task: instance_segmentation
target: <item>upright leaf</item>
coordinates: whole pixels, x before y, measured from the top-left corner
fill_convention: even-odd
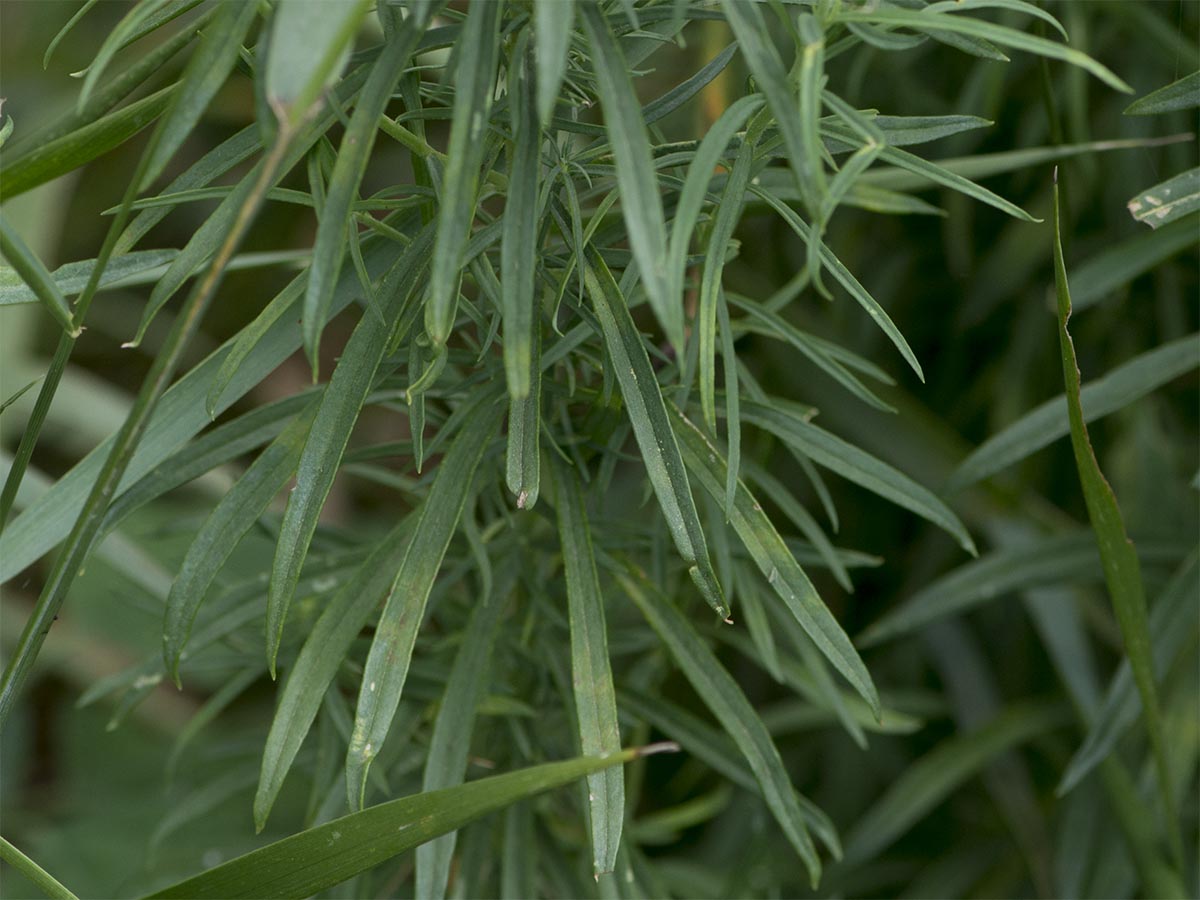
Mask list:
[[[609,656],[603,594],[597,573],[585,503],[578,476],[559,458],[553,456],[551,470],[554,482],[559,534],[567,589],[571,644],[572,675],[578,730],[583,754],[587,756],[606,755],[620,746],[615,694]],[[620,843],[625,807],[624,772],[614,768],[588,777],[588,798],[593,856],[593,871],[597,876],[613,871]]]

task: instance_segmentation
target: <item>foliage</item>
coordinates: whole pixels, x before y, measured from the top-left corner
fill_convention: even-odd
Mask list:
[[[160,785],[135,759],[166,766],[169,793],[114,844],[122,880],[63,850],[71,826],[33,812],[35,795],[5,772],[4,858],[42,890],[90,895],[249,896],[1169,896],[1197,892],[1197,658],[1197,228],[1194,124],[1197,4],[1067,3],[1046,9],[1023,0],[723,2],[146,0],[126,6],[86,4],[43,44],[49,66],[74,52],[86,66],[70,107],[33,129],[23,106],[3,125],[0,315],[56,329],[50,358],[4,368],[3,426],[25,416],[0,497],[5,666],[0,699],[6,769],[30,767],[55,706],[44,686],[66,680],[87,709],[61,717],[95,757],[71,772],[136,771],[123,801]],[[111,729],[179,733],[124,745],[88,732],[102,703]],[[101,382],[123,391],[95,433],[84,414]],[[1152,183],[1160,171],[1182,172],[1128,204],[1129,185]],[[70,204],[60,226],[39,227],[54,203]],[[667,739],[681,754],[624,751]]]

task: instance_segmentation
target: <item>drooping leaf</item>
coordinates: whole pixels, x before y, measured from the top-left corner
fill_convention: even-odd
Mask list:
[[[1128,202],[1127,206],[1134,219],[1155,228],[1168,224],[1200,209],[1200,167],[1195,167],[1141,192]]]
[[[1200,70],[1137,99],[1124,110],[1124,115],[1156,115],[1182,109],[1194,108],[1200,106]]]

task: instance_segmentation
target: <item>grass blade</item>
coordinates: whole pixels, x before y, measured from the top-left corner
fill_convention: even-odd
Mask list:
[[[744,483],[739,480],[730,523],[768,583],[784,602],[793,616],[820,650],[872,708],[878,718],[880,711],[879,697],[869,673],[844,631],[822,601],[815,588]],[[725,498],[726,465],[723,452],[677,408],[672,407],[680,427],[677,431],[685,463],[700,485],[718,502]]]
[[[1073,342],[1068,330],[1071,302],[1061,239],[1057,179],[1054,188],[1054,262],[1060,345],[1073,451],[1086,505],[1099,548],[1106,581],[1126,652],[1142,704],[1144,721],[1155,764],[1167,831],[1176,860],[1183,855],[1158,702],[1146,607],[1138,557],[1126,534],[1119,505],[1101,470],[1090,442],[1080,398],[1080,375]]]
[[[1128,659],[1121,662],[1086,737],[1066,768],[1057,787],[1059,797],[1072,790],[1115,750],[1118,742],[1137,720],[1140,710],[1140,704]],[[1177,656],[1197,630],[1195,598],[1200,594],[1200,568],[1194,552],[1164,590],[1149,615],[1149,627],[1157,678],[1164,678]]]
[[[976,556],[974,543],[958,517],[934,494],[887,464],[819,427],[785,411],[755,402],[746,402],[742,408],[743,420],[765,429],[818,464],[911,511],[937,525],[955,538],[964,550]]]
[[[719,582],[709,560],[706,542],[677,443],[656,378],[638,332],[618,287],[599,253],[589,247],[584,278],[603,332],[604,340],[647,471],[677,549],[688,567],[689,574],[705,599],[721,619],[730,615]]]
[[[536,504],[540,490],[540,450],[542,377],[541,372],[541,335],[539,327],[533,334],[533,343],[529,357],[531,390],[523,399],[509,401],[506,455],[506,485],[516,498],[518,509],[531,509]]]
[[[593,772],[668,748],[653,745],[599,758],[582,758],[536,766],[438,791],[427,792],[381,804],[300,833],[226,862],[201,874],[156,892],[148,900],[223,898],[304,898],[326,889],[410,849],[526,797],[566,784]]]
[[[532,51],[527,48],[527,38],[518,41],[508,78],[509,111],[513,137],[501,248],[501,304],[503,315],[503,356],[509,395],[514,402],[529,396],[531,379],[538,374],[531,364],[533,332],[538,326],[538,310],[535,292],[535,274],[539,253],[538,240],[541,128],[535,104]]]
[[[593,64],[615,164],[623,217],[629,234],[629,243],[651,306],[670,343],[681,356],[684,346],[683,307],[679,297],[668,295],[666,279],[666,228],[660,191],[655,174],[648,132],[630,79],[628,66],[607,21],[598,6],[589,3],[580,7],[581,20],[593,52]]]
[[[368,769],[386,738],[403,690],[418,630],[424,617],[425,605],[444,556],[457,527],[475,472],[494,433],[501,411],[493,392],[487,391],[472,404],[473,414],[464,417],[462,429],[441,461],[432,486],[423,503],[415,528],[391,587],[363,671],[354,728],[346,760],[347,787],[351,809],[362,808]]]
[[[814,889],[820,880],[821,863],[811,839],[795,792],[770,734],[736,682],[685,618],[657,593],[653,586],[618,572],[618,580],[663,642],[701,699],[733,739],[752,770],[767,805],[806,866]]]
[[[273,559],[267,609],[267,658],[272,677],[289,605],[322,510],[353,430],[387,348],[393,325],[385,325],[375,316],[364,311],[322,397],[298,465],[295,489],[290,493],[281,524]],[[427,226],[383,279],[379,292],[384,304],[383,317],[387,323],[396,323],[426,265],[433,231]]]
[[[578,477],[561,458],[552,455],[551,471],[554,483],[559,533],[567,591],[571,642],[572,679],[581,749],[585,756],[607,755],[620,746],[615,694],[607,641],[603,594],[596,568],[584,497]],[[618,768],[588,776],[588,794],[594,874],[598,876],[613,871],[620,843],[625,809],[624,772]]]
[[[458,60],[455,76],[456,90],[450,132],[447,163],[444,175],[425,317],[427,331],[435,346],[443,346],[452,331],[457,307],[460,273],[474,215],[480,170],[488,144],[486,138],[496,78],[499,18],[504,6],[498,1],[473,5],[468,15],[456,48]]]
[[[1082,387],[1080,401],[1084,423],[1089,423],[1125,407],[1200,365],[1200,332],[1170,342],[1138,356]],[[1070,432],[1068,397],[1061,395],[1040,405],[986,440],[959,465],[947,483],[947,491],[957,491],[997,473],[1047,446]]]

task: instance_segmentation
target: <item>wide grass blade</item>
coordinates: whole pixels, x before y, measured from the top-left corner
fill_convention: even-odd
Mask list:
[[[771,736],[739,686],[688,621],[651,585],[624,574],[617,574],[621,585],[659,636],[701,699],[733,739],[752,770],[766,803],[793,847],[803,860],[814,889],[820,880],[821,863],[808,831],[796,794]]]
[[[475,213],[479,176],[488,144],[486,139],[496,78],[499,21],[504,5],[501,1],[472,5],[456,47],[455,97],[434,249],[426,308],[425,323],[430,338],[437,347],[443,345],[450,336],[456,315],[461,267]]]
[[[593,63],[610,143],[615,163],[623,216],[629,236],[629,243],[651,306],[671,345],[681,355],[684,347],[684,326],[681,298],[667,294],[667,234],[660,190],[655,174],[649,137],[639,104],[629,76],[629,67],[599,6],[588,3],[580,7],[581,21],[593,52]]]
[[[1182,846],[1158,701],[1145,598],[1138,557],[1126,533],[1118,502],[1100,468],[1090,441],[1080,398],[1080,373],[1068,324],[1071,312],[1071,302],[1062,244],[1057,179],[1054,188],[1054,263],[1059,337],[1073,451],[1086,505],[1099,548],[1106,581],[1126,652],[1142,704],[1143,716],[1157,775],[1168,837],[1177,861],[1182,855]]]
[[[1200,366],[1200,333],[1171,341],[1138,356],[1082,387],[1080,401],[1084,423],[1089,423],[1124,408],[1178,377]],[[1061,395],[1040,405],[985,441],[960,464],[947,483],[947,491],[957,491],[997,473],[1047,446],[1071,431],[1067,396]]]
[[[603,592],[598,577],[584,497],[578,476],[559,457],[551,457],[559,533],[567,591],[571,641],[572,681],[580,742],[584,756],[611,754],[621,743],[607,639]],[[620,844],[625,808],[624,772],[618,768],[588,776],[588,795],[594,875],[613,872]]]
[[[773,433],[786,444],[818,464],[911,511],[937,525],[955,538],[963,549],[975,556],[976,552],[972,538],[956,515],[934,494],[887,464],[819,427],[785,410],[755,402],[745,402],[742,407],[743,420]]]
[[[822,601],[815,588],[744,483],[739,480],[729,521],[770,587],[776,592],[813,642],[864,699],[878,717],[880,710],[879,698],[869,673],[844,631]],[[680,411],[672,407],[679,425],[677,431],[685,463],[700,485],[719,503],[725,498],[726,464],[722,450]]]
[[[152,894],[148,900],[175,898],[233,900],[237,898],[305,898],[334,885],[413,848],[522,799],[565,784],[596,771],[666,749],[661,744],[627,750],[605,757],[587,757],[536,766],[446,789],[418,794],[372,807],[278,841]]]
[[[648,475],[676,546],[702,596],[722,619],[730,615],[719,582],[709,560],[707,546],[677,442],[655,374],[620,290],[599,252],[589,247],[584,279],[602,329],[605,344]]]
[[[351,809],[362,808],[368,769],[386,738],[402,694],[418,630],[422,623],[427,601],[466,502],[474,475],[495,432],[502,410],[493,391],[487,391],[470,404],[471,412],[440,464],[434,482],[426,496],[399,569],[395,573],[364,668],[357,705],[354,729],[346,759],[347,790]]]

